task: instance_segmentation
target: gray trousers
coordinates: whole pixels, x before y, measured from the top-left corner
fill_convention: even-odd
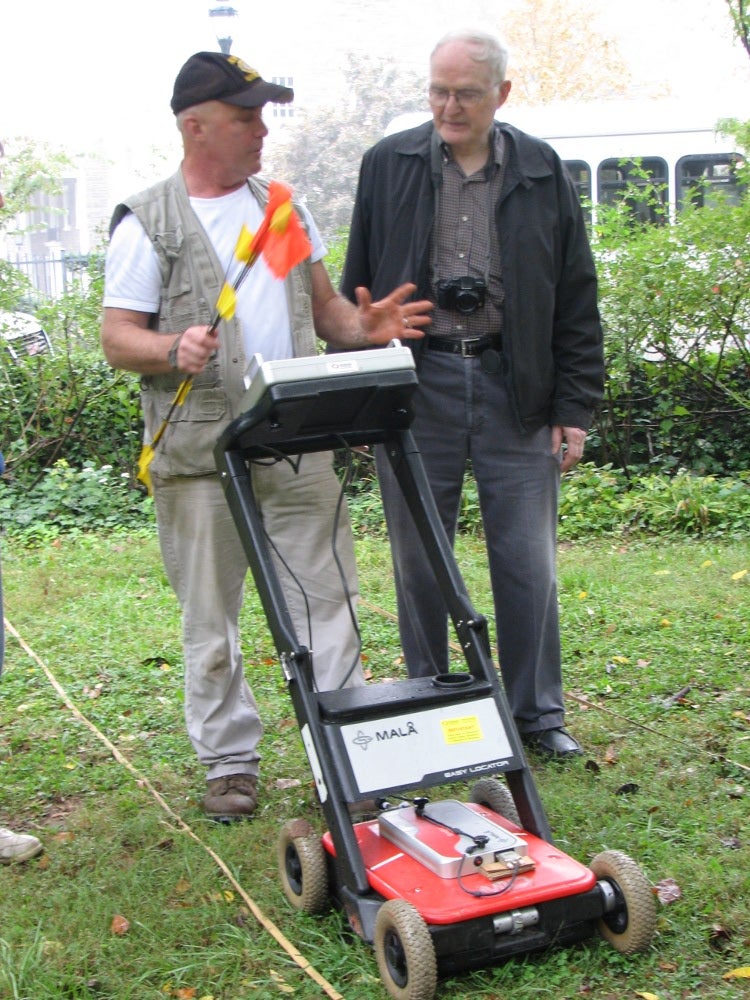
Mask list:
[[[217,475],[197,478],[153,479],[160,544],[165,568],[182,610],[185,675],[185,716],[188,735],[209,779],[237,773],[258,774],[258,747],[263,730],[256,701],[245,679],[238,624],[248,563]],[[287,462],[251,467],[252,485],[265,528],[275,548],[273,559],[299,641],[312,650],[315,681],[319,690],[364,684],[356,619],[358,587],[351,529],[346,505],[342,505],[334,538],[334,520],[340,488],[329,453],[304,454],[295,473]]]
[[[496,620],[499,657],[504,686],[519,732],[528,733],[563,725],[564,716],[556,577],[556,532],[560,474],[559,456],[551,454],[551,430],[547,427],[530,434],[521,433],[510,406],[503,374],[484,372],[479,359],[426,350],[420,355],[413,431],[445,531],[453,544],[460,505],[464,476],[469,459],[478,490]],[[409,676],[423,676],[448,670],[447,611],[384,450],[378,447],[377,464],[394,565],[401,641]]]

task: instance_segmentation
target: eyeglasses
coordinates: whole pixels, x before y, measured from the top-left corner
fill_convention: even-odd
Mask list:
[[[496,84],[484,91],[472,89],[466,89],[450,90],[446,88],[437,86],[430,86],[428,92],[428,99],[430,104],[435,107],[444,107],[452,96],[461,108],[470,108],[475,106],[481,102],[498,84]]]

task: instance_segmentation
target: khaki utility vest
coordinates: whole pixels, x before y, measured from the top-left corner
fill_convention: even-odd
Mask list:
[[[161,268],[162,289],[158,316],[153,317],[151,328],[172,335],[193,325],[210,324],[215,316],[216,302],[226,279],[218,258],[190,203],[181,170],[174,175],[118,205],[113,214],[110,234],[129,211],[136,215],[155,248]],[[225,427],[241,413],[247,363],[238,319],[220,322],[217,352],[200,375],[195,377],[184,403],[174,409],[169,425],[158,444],[150,469],[152,474],[162,478],[205,475],[217,472],[212,449]],[[317,353],[312,310],[312,279],[309,259],[291,270],[285,282],[295,358]],[[178,371],[141,378],[141,394],[144,422],[144,442],[150,443],[165,418],[184,375]],[[253,195],[264,208],[267,202],[268,181],[252,176],[247,182]]]

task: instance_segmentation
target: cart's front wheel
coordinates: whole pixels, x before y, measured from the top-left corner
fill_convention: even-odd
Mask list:
[[[599,930],[604,938],[623,954],[632,954],[647,949],[652,939],[656,924],[656,902],[651,887],[638,866],[629,856],[619,851],[610,850],[599,853],[592,861],[590,866],[599,881],[607,883],[614,895],[614,906],[599,920]]]
[[[280,832],[277,844],[277,857],[283,891],[292,906],[301,911],[311,914],[321,913],[326,907],[328,898],[328,882],[325,852],[319,836],[315,835],[309,824],[304,821],[296,820],[285,824]]]
[[[426,923],[416,909],[403,899],[393,899],[385,902],[379,910],[376,919],[374,935],[374,946],[381,978],[389,995],[397,1000],[432,1000],[437,986],[437,961],[433,943]]]
[[[520,827],[522,825],[512,794],[505,784],[494,778],[482,778],[477,781],[472,788],[470,795],[471,802],[485,806],[504,818]]]

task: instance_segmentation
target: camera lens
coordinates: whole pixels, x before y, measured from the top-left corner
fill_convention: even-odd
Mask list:
[[[472,313],[479,307],[479,297],[475,291],[462,291],[455,294],[455,308],[460,314],[467,315]]]

